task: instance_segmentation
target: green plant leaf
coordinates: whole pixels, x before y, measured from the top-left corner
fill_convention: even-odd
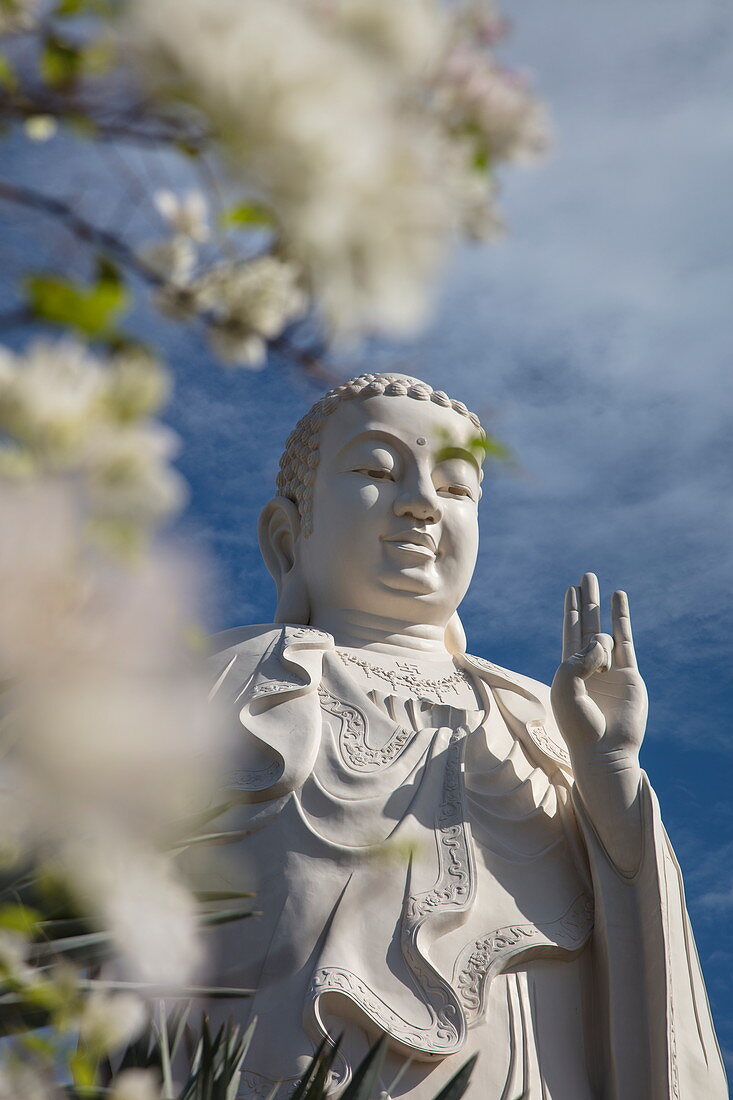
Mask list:
[[[235,228],[261,226],[271,227],[275,224],[273,215],[266,207],[258,203],[245,201],[236,204],[225,210],[219,215],[218,222],[222,228]]]
[[[25,283],[29,307],[37,319],[72,329],[93,338],[112,334],[114,321],[128,305],[128,293],[113,267],[107,263],[100,270],[96,282],[89,287],[58,276],[35,275],[28,277]]]
[[[5,55],[0,52],[0,86],[11,90],[17,87],[17,77],[14,69]]]
[[[350,1084],[343,1094],[342,1100],[370,1100],[376,1088],[387,1047],[387,1035],[383,1035],[374,1045],[357,1068]]]
[[[41,918],[41,914],[37,911],[22,904],[7,904],[0,907],[0,928],[26,934],[34,933]]]
[[[242,919],[253,915],[251,909],[241,908],[208,912],[203,913],[201,917],[201,923],[207,927],[212,927]]]
[[[39,61],[40,74],[46,83],[57,89],[66,89],[74,85],[80,75],[83,59],[82,50],[73,44],[55,35],[49,35],[44,42]]]
[[[475,1064],[478,1055],[474,1055],[463,1065],[434,1099],[435,1100],[459,1100],[464,1094],[468,1086],[471,1074]]]

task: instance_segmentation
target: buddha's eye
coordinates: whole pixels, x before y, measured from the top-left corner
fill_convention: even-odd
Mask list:
[[[467,486],[459,485],[447,485],[438,489],[438,492],[442,494],[457,498],[465,498],[474,499],[472,491]]]
[[[352,472],[360,473],[375,479],[395,481],[392,471],[387,469],[374,467],[357,468]]]

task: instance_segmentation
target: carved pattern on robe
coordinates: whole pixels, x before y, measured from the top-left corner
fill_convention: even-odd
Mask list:
[[[318,692],[322,708],[329,713],[340,719],[339,747],[345,763],[355,771],[372,771],[392,764],[399,756],[415,735],[413,731],[398,726],[386,744],[380,748],[371,747],[367,742],[367,723],[364,715],[356,706],[342,702],[320,685]]]
[[[539,946],[555,947],[572,951],[585,943],[593,927],[593,901],[587,894],[578,896],[563,916],[541,928],[533,924],[515,925],[503,927],[471,942],[459,955],[454,970],[454,980],[470,1023],[475,1022],[481,1013],[489,978],[500,969],[502,964],[526,947]]]

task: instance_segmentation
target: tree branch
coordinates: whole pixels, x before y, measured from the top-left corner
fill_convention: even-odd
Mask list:
[[[133,271],[149,285],[159,289],[172,287],[170,283],[139,257],[132,247],[114,233],[95,225],[77,213],[69,203],[27,187],[0,180],[0,200],[37,210],[58,219],[80,240],[113,256],[124,266]],[[326,368],[320,355],[301,348],[291,342],[284,334],[268,342],[269,349],[296,365],[311,377],[333,384],[337,377]],[[32,315],[26,306],[0,316],[0,329],[15,327],[31,320]],[[222,327],[222,321],[209,311],[198,311],[193,315],[202,323]]]
[[[138,256],[134,249],[118,236],[112,232],[95,225],[77,213],[69,203],[30,188],[0,180],[0,199],[40,211],[59,220],[82,241],[113,255],[121,262],[153,286],[160,287],[167,285],[167,281],[160,276],[154,269]]]

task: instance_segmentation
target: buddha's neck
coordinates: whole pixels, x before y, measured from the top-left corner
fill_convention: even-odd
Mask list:
[[[311,615],[311,625],[332,635],[337,646],[347,648],[356,648],[400,656],[417,651],[426,656],[445,658],[449,656],[444,643],[445,627],[427,623],[409,623],[399,619],[392,619],[353,609],[339,609]]]

